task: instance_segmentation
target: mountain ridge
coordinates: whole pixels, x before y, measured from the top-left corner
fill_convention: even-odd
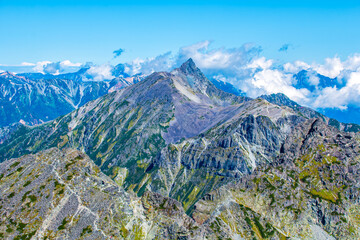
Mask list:
[[[7,72],[0,74],[0,119],[1,117],[0,128],[20,121],[23,124],[34,125],[49,121],[66,114],[92,100],[104,95],[109,92],[128,86],[142,79],[138,77],[130,77],[124,78],[119,76],[108,81],[83,81],[84,74],[86,73],[86,69],[82,69],[75,73],[55,75],[47,74],[48,75],[38,74],[13,74]]]

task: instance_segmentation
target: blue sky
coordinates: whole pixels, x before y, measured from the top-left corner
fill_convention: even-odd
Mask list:
[[[0,28],[2,33],[0,39],[0,64],[15,65],[25,62],[52,61],[92,62],[100,64],[107,62],[128,61],[138,58],[152,57],[170,51],[176,51],[180,48],[201,41],[208,40],[212,41],[212,47],[236,48],[250,42],[262,47],[264,56],[286,62],[296,60],[321,62],[327,57],[338,56],[343,59],[353,53],[360,51],[360,1],[307,1],[228,1],[123,1],[76,1],[62,0],[38,1],[0,0]],[[118,48],[126,49],[120,58],[114,59],[112,52]],[[290,44],[287,51],[277,51],[285,44]]]

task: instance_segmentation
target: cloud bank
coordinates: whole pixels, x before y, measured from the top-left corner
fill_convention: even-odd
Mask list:
[[[345,110],[349,107],[360,108],[360,54],[354,54],[343,60],[336,56],[325,59],[323,63],[308,63],[301,61],[288,62],[283,65],[274,60],[262,56],[262,47],[248,43],[236,48],[211,48],[211,41],[203,41],[181,48],[176,52],[167,52],[154,57],[143,59],[138,58],[124,64],[124,70],[126,74],[133,75],[139,74],[148,75],[157,71],[170,71],[180,65],[191,57],[208,78],[212,78],[233,84],[248,96],[254,98],[264,94],[283,93],[298,103],[318,110],[325,109],[332,109]],[[44,61],[35,63],[24,62],[16,67],[26,69],[30,72],[40,72],[46,74],[57,74],[79,70],[82,66],[88,68],[85,74],[85,80],[101,81],[113,79],[112,71],[115,67],[108,63],[100,65],[75,63],[68,60],[59,62]],[[278,51],[287,51],[291,45],[285,43]],[[115,58],[123,53],[123,49],[114,50]],[[5,65],[0,65],[1,69],[8,70]]]
[[[141,59],[137,59],[127,64],[126,71],[131,75],[139,73],[149,74],[155,71],[168,71],[178,66],[191,57],[208,78],[215,78],[232,84],[244,92],[251,97],[257,97],[263,94],[282,93],[286,94],[289,98],[303,105],[316,109],[331,108],[345,110],[349,106],[360,107],[360,55],[356,54],[349,56],[344,62],[337,56],[325,59],[323,63],[308,63],[301,61],[290,62],[283,64],[278,64],[274,59],[268,59],[261,55],[262,48],[253,44],[245,44],[238,48],[211,48],[211,42],[207,41],[203,41],[192,45],[183,47],[176,53],[169,52],[153,58]],[[278,51],[287,51],[291,45],[285,43]]]

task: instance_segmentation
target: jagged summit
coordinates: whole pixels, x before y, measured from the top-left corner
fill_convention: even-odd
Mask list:
[[[191,76],[194,77],[197,82],[203,82],[210,83],[210,82],[205,76],[202,72],[196,65],[192,58],[190,58],[179,67],[181,68],[175,69],[175,71],[177,70],[187,76]]]
[[[0,73],[0,76],[15,76],[15,74],[11,72],[7,71]]]
[[[198,69],[195,63],[192,58],[190,58],[180,66],[180,70],[185,73],[194,73],[197,69],[198,71]]]

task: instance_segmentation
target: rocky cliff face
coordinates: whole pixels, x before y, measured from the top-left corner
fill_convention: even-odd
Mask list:
[[[274,104],[276,104],[282,106],[287,106],[291,108],[295,111],[302,115],[306,116],[308,118],[320,118],[329,125],[330,125],[340,130],[347,132],[359,132],[360,130],[360,125],[352,123],[343,123],[336,120],[337,119],[330,118],[310,108],[306,107],[304,107],[291,100],[285,95],[281,93],[277,93],[279,94],[263,95],[259,97],[263,99],[264,99]]]
[[[1,234],[4,239],[29,239],[33,238],[46,239],[53,239],[57,238],[68,239],[86,238],[91,239],[107,239],[111,236],[115,237],[124,236],[132,223],[141,233],[141,219],[136,219],[134,210],[130,205],[132,200],[129,195],[120,188],[101,172],[99,168],[84,154],[75,150],[65,150],[51,149],[35,155],[30,155],[4,162],[0,165],[1,217]],[[134,236],[139,233],[133,232]]]
[[[235,183],[229,184],[207,195],[195,205],[193,216],[198,223],[210,228],[209,236],[224,238],[228,237],[259,238],[283,239],[287,237],[305,239],[359,239],[359,189],[360,145],[354,134],[348,134],[338,131],[319,120],[310,120],[298,126],[281,147],[281,154],[271,165],[258,167],[252,175],[243,178]]]
[[[34,155],[29,155],[0,164],[0,191],[1,195],[0,204],[0,238],[5,239],[152,239],[156,237],[163,239],[174,239],[183,236],[187,238],[195,237],[198,227],[194,220],[186,215],[180,203],[172,199],[166,198],[158,194],[148,192],[140,199],[127,193],[113,181],[101,172],[99,168],[85,155],[77,150],[67,149],[62,151],[53,148]]]

